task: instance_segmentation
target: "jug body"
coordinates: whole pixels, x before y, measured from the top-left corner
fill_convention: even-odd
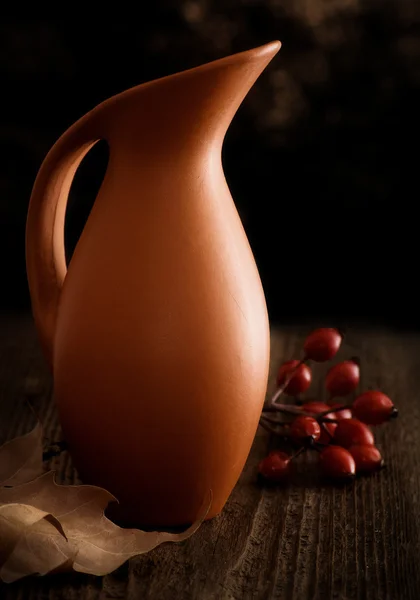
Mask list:
[[[224,176],[220,153],[225,130],[248,88],[279,48],[272,44],[240,55],[240,61],[226,59],[137,88],[111,100],[57,142],[35,182],[28,219],[27,255],[29,280],[36,323],[53,372],[55,399],[64,436],[83,482],[103,486],[120,500],[115,514],[119,521],[160,527],[192,523],[209,489],[214,496],[208,519],[220,513],[242,471],[256,431],[266,391],[269,360],[269,324],[264,294],[255,261]],[[109,140],[110,158],[105,177],[67,271],[59,255],[66,196],[77,162],[100,136]],[[47,203],[56,202],[52,231],[47,231],[52,212]],[[55,299],[48,298],[49,284],[58,287]],[[183,105],[187,93],[191,107]],[[54,275],[53,285],[45,280]]]

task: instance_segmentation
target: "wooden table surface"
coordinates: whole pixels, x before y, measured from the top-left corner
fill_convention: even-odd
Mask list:
[[[152,600],[222,599],[349,600],[355,598],[371,600],[419,600],[420,593],[420,334],[366,328],[349,330],[339,358],[360,355],[362,363],[361,387],[379,387],[393,398],[400,411],[399,419],[375,430],[388,467],[379,474],[359,480],[343,489],[323,484],[318,480],[315,453],[301,457],[296,479],[292,485],[269,489],[257,484],[257,463],[277,442],[259,427],[246,467],[222,514],[210,522],[206,522],[192,538],[180,544],[165,544],[147,554],[131,560],[111,575],[96,577],[76,574],[27,579],[10,585],[0,584],[0,598],[28,600],[103,600],[107,599]],[[2,441],[29,430],[32,424],[25,399],[29,397],[41,418],[48,437],[57,439],[58,426],[51,400],[51,381],[43,361],[30,317],[4,316],[0,319],[0,416]],[[299,355],[302,341],[309,328],[290,327],[272,331],[272,374],[279,362]],[[76,477],[65,452],[55,462],[60,482],[73,483]],[[322,377],[328,367],[320,364],[310,394],[323,399]]]

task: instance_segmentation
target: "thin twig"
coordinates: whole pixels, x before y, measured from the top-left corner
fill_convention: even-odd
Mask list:
[[[306,411],[300,406],[273,403],[273,404],[268,405],[263,408],[263,412],[279,412],[285,414],[291,415],[314,416],[316,413]]]
[[[260,418],[259,425],[262,427],[267,431],[270,433],[277,434],[277,430],[268,423],[261,419]]]
[[[282,395],[292,379],[296,372],[306,361],[306,357],[302,358],[296,366],[290,371],[282,385],[279,386],[272,397],[270,403],[272,406],[276,402],[278,398]]]
[[[285,425],[283,426],[289,425],[289,422],[281,421],[269,415],[262,414],[261,417],[263,418],[267,421],[273,424],[280,425]]]
[[[301,446],[297,452],[296,452],[292,455],[290,460],[294,460],[295,459],[301,454],[307,450],[307,447],[305,446]]]

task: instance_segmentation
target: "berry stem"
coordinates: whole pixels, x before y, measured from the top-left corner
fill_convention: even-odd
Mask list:
[[[268,432],[273,434],[278,435],[279,433],[278,429],[277,428],[272,426],[268,421],[267,423],[264,419],[260,419],[259,424],[264,429]]]
[[[274,402],[270,405],[273,411],[278,412],[282,412],[286,414],[300,415],[304,412],[301,407],[293,405],[283,404]]]
[[[265,419],[266,421],[271,423],[273,424],[285,426],[289,424],[285,422],[275,418],[269,415],[262,414],[261,417]]]
[[[313,416],[313,413],[302,410],[304,409],[300,406],[285,404],[275,403],[264,407],[263,412],[278,412],[291,415]]]
[[[303,446],[302,445],[290,458],[290,460],[294,460],[295,459],[300,455],[307,450],[307,447]]]
[[[310,449],[312,449],[320,453],[320,452],[330,445],[318,441],[316,442],[315,442],[311,445]]]
[[[293,377],[298,369],[307,361],[307,357],[303,357],[297,364],[289,373],[286,378],[283,384],[278,387],[272,397],[270,401],[271,405],[275,404],[277,400],[284,392]]]
[[[308,416],[316,418],[317,421],[321,423],[338,423],[338,419],[325,416],[337,411],[334,409],[330,410],[317,414],[313,412],[304,411],[302,407],[293,405],[284,404],[280,404],[274,403],[275,404],[265,407],[262,413],[262,416],[266,417],[265,413],[279,412],[285,414],[291,415]],[[345,406],[336,410],[340,411],[349,407]]]

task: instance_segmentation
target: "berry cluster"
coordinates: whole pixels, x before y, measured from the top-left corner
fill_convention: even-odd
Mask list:
[[[263,479],[277,483],[285,481],[291,475],[294,459],[307,449],[319,452],[319,464],[322,475],[334,481],[345,482],[353,480],[356,475],[371,473],[383,467],[384,463],[380,452],[376,446],[371,426],[376,426],[384,423],[398,414],[390,398],[381,391],[369,390],[362,393],[353,401],[346,404],[336,401],[356,391],[360,380],[360,364],[358,358],[351,358],[332,366],[326,375],[324,383],[328,396],[327,402],[301,400],[300,395],[308,390],[312,379],[310,361],[318,363],[329,361],[337,354],[343,339],[343,332],[333,328],[320,328],[307,335],[303,348],[304,352],[302,360],[289,360],[280,366],[277,376],[277,389],[262,413],[260,423],[265,429],[281,437],[296,449],[293,454],[275,449],[259,463],[259,474]],[[294,404],[282,404],[277,401],[282,394],[294,398]],[[290,416],[288,421],[277,419],[278,414]]]

